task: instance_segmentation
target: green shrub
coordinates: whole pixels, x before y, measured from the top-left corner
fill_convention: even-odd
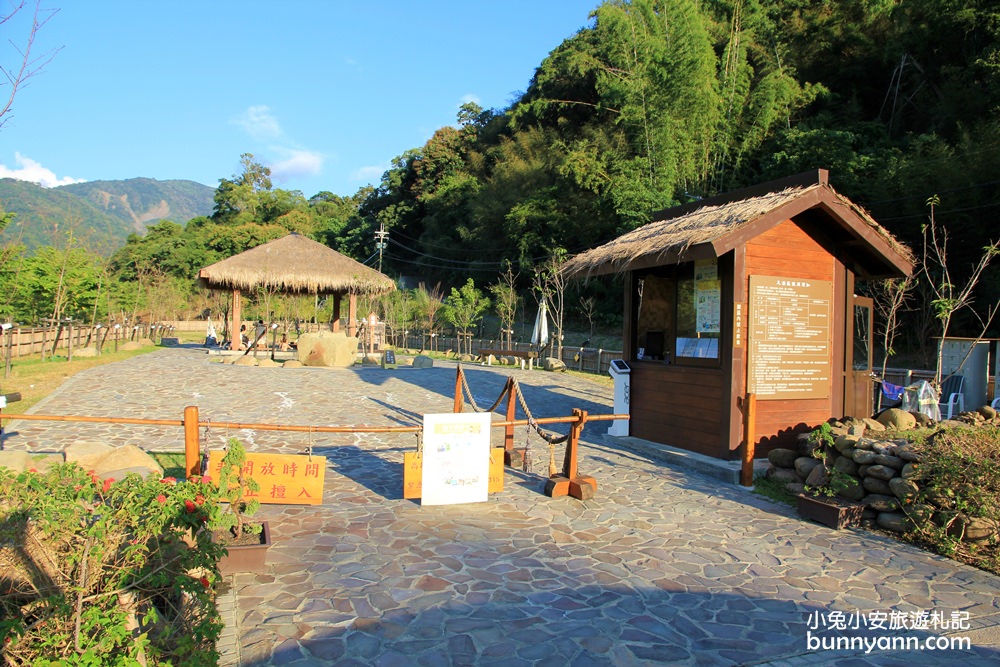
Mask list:
[[[222,628],[212,590],[222,549],[212,542],[205,525],[210,509],[217,504],[215,486],[200,481],[145,480],[133,474],[120,481],[104,481],[73,464],[63,464],[44,473],[28,472],[17,474],[0,467],[0,641],[7,665],[215,665],[219,657],[214,646]]]
[[[904,508],[912,527],[908,534],[911,539],[927,544],[939,552],[1000,574],[1000,553],[995,532],[1000,525],[1000,427],[993,424],[973,427],[956,427],[941,431],[915,446],[922,459],[917,468],[919,477],[915,480],[920,490]],[[966,540],[966,529],[973,521],[991,523],[995,535],[990,539],[973,542]]]
[[[212,530],[228,530],[234,539],[239,539],[248,534],[260,534],[262,527],[259,523],[247,522],[247,517],[252,517],[260,509],[260,502],[255,496],[260,489],[259,482],[245,474],[246,456],[245,448],[238,438],[230,437],[227,442],[227,451],[223,458],[219,478],[220,499],[228,504],[228,508],[223,512],[213,512],[210,516],[209,525]],[[248,499],[242,498],[245,492],[249,492],[252,496]]]

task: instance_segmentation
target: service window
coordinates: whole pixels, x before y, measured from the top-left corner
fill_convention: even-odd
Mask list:
[[[702,366],[718,366],[720,362],[721,304],[721,290],[716,259],[712,259],[653,269],[636,275],[637,305],[634,348],[637,360],[652,360],[672,364]]]

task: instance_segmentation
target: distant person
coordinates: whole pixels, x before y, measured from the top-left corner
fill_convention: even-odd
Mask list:
[[[255,324],[255,345],[257,349],[262,349],[266,348],[266,326],[261,319]]]
[[[249,345],[249,339],[247,333],[247,328],[244,323],[240,328],[240,338],[241,342],[240,349],[244,350],[248,349]]]

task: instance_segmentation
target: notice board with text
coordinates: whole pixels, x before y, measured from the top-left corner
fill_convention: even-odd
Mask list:
[[[832,377],[832,313],[833,285],[831,281],[752,275],[750,281],[748,324],[748,391],[765,400],[826,398],[830,396]]]

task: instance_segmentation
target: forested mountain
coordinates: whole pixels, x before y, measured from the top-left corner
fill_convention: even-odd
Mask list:
[[[214,205],[214,188],[190,180],[174,180],[160,181],[148,178],[133,178],[119,181],[91,181],[63,186],[59,188],[86,199],[99,208],[121,219],[132,223],[131,231],[143,233],[148,225],[159,220],[171,220],[182,224],[195,217],[210,215]]]
[[[30,253],[40,246],[64,244],[66,234],[72,230],[76,245],[107,256],[124,243],[130,233],[144,233],[148,225],[165,218],[183,223],[194,217],[211,214],[215,190],[201,184],[185,180],[160,181],[140,177],[121,181],[95,181],[51,188],[44,188],[34,183],[6,178],[0,180],[0,210],[17,215],[0,237],[0,242],[16,241],[25,245]]]

